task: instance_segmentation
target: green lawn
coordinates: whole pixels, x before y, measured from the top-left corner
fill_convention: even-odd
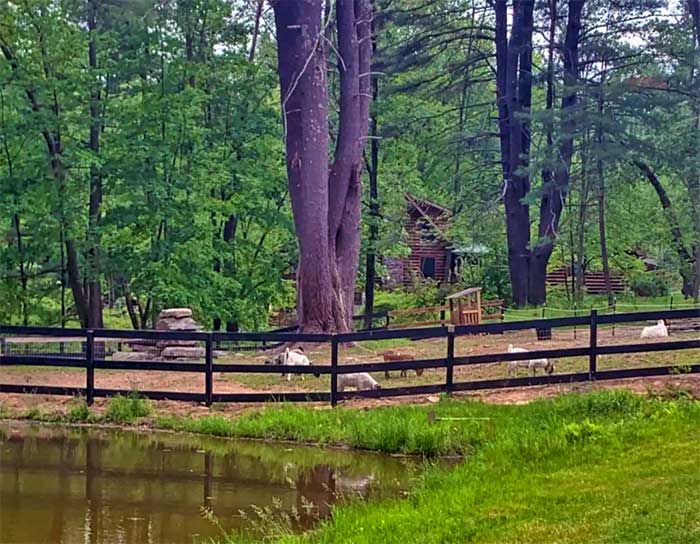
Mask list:
[[[395,437],[394,449],[410,451],[409,443],[430,428],[444,429],[434,440],[446,451],[459,449],[470,454],[457,468],[430,468],[409,496],[380,502],[360,502],[337,508],[333,518],[305,535],[294,535],[276,525],[265,538],[284,542],[415,543],[679,543],[700,542],[700,402],[646,400],[626,393],[602,392],[583,396],[568,396],[523,406],[498,406],[446,401],[434,407],[438,417],[492,418],[439,420],[431,425],[422,421],[421,429],[401,444],[401,430],[386,423],[381,431]],[[338,409],[336,425],[329,431],[325,414],[300,418],[296,435],[300,439],[319,439],[325,442],[352,442],[358,438],[346,427],[365,426]],[[405,428],[418,424],[415,408],[399,407],[365,412],[367,426],[392,420],[405,410]],[[292,437],[291,420],[277,427],[271,424],[275,416],[262,414],[252,434]],[[227,542],[249,542],[251,535],[233,535]],[[359,444],[389,448],[387,443]]]

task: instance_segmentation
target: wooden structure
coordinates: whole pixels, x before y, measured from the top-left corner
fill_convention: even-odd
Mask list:
[[[588,294],[605,294],[605,281],[603,272],[584,272],[584,286]],[[546,279],[547,284],[552,285],[573,285],[575,279],[569,268],[559,268],[548,273]],[[623,292],[626,287],[624,278],[620,273],[611,272],[610,284],[613,293]]]
[[[472,287],[446,297],[449,304],[452,325],[473,325],[482,323],[482,310],[481,295],[482,289],[478,287]]]
[[[445,233],[450,215],[449,210],[434,202],[417,198],[406,193],[407,211],[408,220],[405,225],[408,236],[408,243],[410,250],[410,254],[407,258],[395,259],[387,258],[384,262],[389,270],[390,277],[389,286],[410,286],[416,281],[430,279],[440,283],[451,280],[452,245]]]
[[[141,371],[186,372],[203,377],[204,387],[198,391],[147,390],[137,392],[140,396],[154,400],[176,400],[209,404],[216,402],[292,402],[325,401],[334,406],[339,401],[354,397],[395,397],[551,384],[609,380],[622,378],[677,375],[677,365],[597,369],[599,356],[700,349],[700,339],[696,338],[648,343],[599,344],[598,335],[600,327],[625,323],[630,324],[659,320],[700,319],[700,309],[601,315],[592,309],[591,315],[449,327],[418,328],[406,330],[378,330],[339,334],[286,333],[234,333],[191,331],[98,330],[0,326],[0,335],[82,338],[86,346],[85,352],[78,357],[29,355],[0,355],[0,366],[33,366],[84,369],[85,386],[68,387],[20,381],[12,382],[12,372],[0,373],[0,394],[23,394],[83,396],[89,406],[95,398],[130,394],[134,391],[95,387],[95,374],[104,370],[136,373]],[[307,391],[232,393],[216,391],[214,387],[214,373],[279,374],[279,366],[257,363],[214,363],[214,346],[218,343],[238,343],[253,341],[288,343],[330,343],[330,363],[311,366],[289,366],[284,369],[291,374],[319,374],[330,377],[330,389]],[[461,356],[455,354],[455,340],[462,336],[578,326],[588,328],[589,345],[558,349],[536,350],[524,353],[480,353]],[[150,341],[169,340],[194,340],[205,345],[205,360],[194,362],[116,361],[94,349],[96,343],[113,342],[117,339]],[[341,363],[340,349],[347,344],[401,338],[414,341],[445,339],[445,355],[429,359],[383,362]],[[454,381],[454,368],[540,358],[555,358],[587,357],[589,367],[583,372],[556,373],[552,375]],[[362,372],[405,370],[444,369],[444,373],[433,373],[436,377],[445,375],[443,382],[352,392],[338,392],[338,375]],[[700,363],[684,366],[684,372],[700,374]]]

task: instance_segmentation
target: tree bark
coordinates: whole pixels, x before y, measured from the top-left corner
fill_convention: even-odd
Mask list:
[[[280,86],[285,138],[288,183],[299,247],[299,261],[297,278],[299,328],[305,331],[348,331],[352,326],[352,310],[360,247],[360,216],[362,144],[367,134],[370,97],[371,11],[368,0],[338,0],[336,6],[340,84],[339,128],[333,164],[329,169],[328,102],[325,51],[323,47],[322,0],[302,0],[295,2],[275,0],[273,4],[277,33]]]
[[[332,291],[328,237],[328,101],[326,83],[325,62],[321,39],[321,0],[302,0],[292,3],[281,0],[273,3],[278,47],[278,70],[280,81],[282,112],[285,133],[286,161],[289,190],[299,247],[299,255],[297,287],[298,295],[298,319],[301,330],[326,331],[333,322]]]
[[[499,115],[499,131],[505,191],[504,196],[509,267],[514,303],[518,306],[526,306],[528,299],[529,244],[530,240],[529,206],[523,201],[530,189],[530,180],[527,172],[529,145],[529,121],[525,115],[529,112],[531,96],[531,72],[533,1],[517,0],[513,2],[512,17],[513,21],[510,40],[507,39],[507,4],[505,0],[497,0],[495,4],[496,16],[495,38],[496,42],[498,111]]]
[[[558,232],[559,223],[569,187],[571,162],[574,149],[574,135],[576,128],[576,121],[573,111],[576,106],[579,69],[578,49],[581,31],[581,17],[585,0],[569,0],[566,33],[562,52],[564,72],[564,91],[561,104],[562,115],[561,128],[561,136],[552,183],[543,187],[540,208],[538,239],[532,250],[530,264],[529,303],[539,305],[546,302],[546,271]]]

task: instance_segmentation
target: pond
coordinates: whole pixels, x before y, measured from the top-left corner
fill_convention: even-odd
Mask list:
[[[201,542],[222,533],[252,526],[257,508],[268,508],[277,513],[292,513],[295,529],[305,529],[319,519],[330,515],[331,505],[354,496],[379,497],[397,493],[408,487],[417,470],[416,461],[366,453],[223,439],[153,431],[143,432],[77,427],[45,426],[20,422],[0,421],[0,542],[22,543],[165,544]],[[212,511],[221,528],[201,513],[206,509]]]

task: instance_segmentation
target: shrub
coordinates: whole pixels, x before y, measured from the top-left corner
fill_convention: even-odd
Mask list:
[[[126,396],[118,395],[109,400],[105,414],[105,419],[114,422],[131,422],[138,418],[147,416],[151,413],[152,407],[150,402],[146,399],[140,398],[136,392],[131,392]]]
[[[630,281],[630,289],[638,296],[648,297],[659,296],[666,296],[669,292],[669,288],[666,282],[658,275],[651,273],[642,273],[632,277]]]
[[[67,420],[74,423],[87,421],[90,417],[90,412],[87,404],[84,399],[80,398],[76,398],[70,407],[67,416]]]

